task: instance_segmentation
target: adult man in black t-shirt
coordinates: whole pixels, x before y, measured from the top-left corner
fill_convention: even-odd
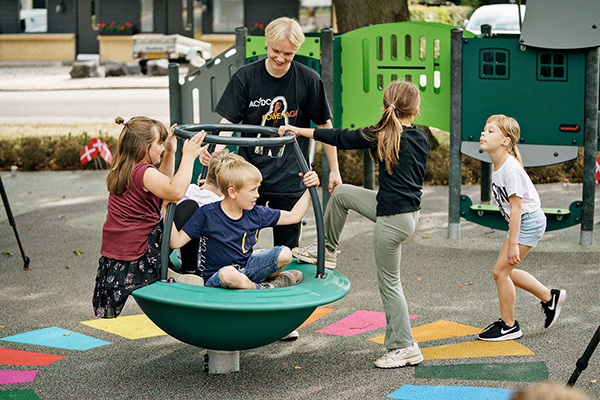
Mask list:
[[[305,38],[297,21],[293,19],[283,17],[272,21],[265,30],[265,43],[267,47],[267,58],[245,66],[239,69],[230,80],[216,108],[216,112],[223,117],[220,123],[240,123],[276,127],[287,124],[303,127],[310,127],[311,121],[319,128],[331,128],[332,115],[326,97],[323,82],[315,71],[293,60],[294,56]],[[259,169],[264,177],[259,191],[260,195],[257,204],[290,211],[304,191],[305,187],[299,174],[300,170],[290,146],[273,147],[240,147],[238,153]],[[284,245],[292,249],[298,246],[300,224],[274,227],[274,246]],[[329,190],[342,183],[338,165],[336,147],[323,144],[331,169],[329,180]],[[297,138],[304,157],[308,159],[309,141],[305,138]],[[202,163],[206,165],[210,157],[205,151],[201,157]],[[249,133],[241,136],[255,136]],[[217,152],[224,146],[217,146]],[[224,132],[220,134],[232,134]]]

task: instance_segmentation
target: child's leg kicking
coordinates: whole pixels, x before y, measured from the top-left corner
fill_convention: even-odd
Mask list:
[[[337,259],[335,252],[339,244],[339,238],[344,227],[349,210],[353,210],[374,222],[376,221],[376,209],[377,205],[376,194],[373,190],[361,188],[345,184],[336,187],[324,213],[324,232],[326,252],[325,257],[325,266],[329,268],[335,268]],[[303,248],[295,248],[292,253],[299,260],[308,263],[317,264],[317,242]]]

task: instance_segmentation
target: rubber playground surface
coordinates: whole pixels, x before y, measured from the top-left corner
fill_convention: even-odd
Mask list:
[[[278,342],[255,349],[240,351],[240,371],[221,375],[204,373],[204,349],[188,345],[167,335],[144,315],[132,297],[128,300],[121,316],[113,320],[96,319],[92,313],[91,299],[106,208],[105,171],[18,172],[15,178],[5,171],[1,175],[25,252],[31,259],[31,271],[24,271],[19,249],[4,209],[0,215],[0,399],[375,399],[508,399],[511,393],[535,382],[549,379],[565,384],[600,323],[599,285],[600,281],[599,212],[596,200],[594,245],[579,246],[580,226],[546,233],[537,249],[533,249],[521,265],[549,287],[567,290],[567,297],[560,319],[547,331],[538,299],[517,289],[516,317],[525,335],[520,340],[494,343],[477,341],[476,333],[499,317],[497,294],[491,271],[505,233],[462,221],[460,240],[447,239],[448,187],[425,187],[418,231],[403,246],[402,280],[409,307],[415,339],[419,342],[425,361],[417,367],[382,370],[374,367],[373,360],[384,352],[385,318],[378,293],[372,244],[373,224],[352,212],[342,237],[337,270],[349,278],[352,286],[348,296],[321,307],[298,329],[300,336],[295,342]],[[537,185],[544,206],[566,208],[572,201],[581,199],[581,185],[573,184]],[[600,354],[594,354],[575,386],[596,398],[600,398]],[[301,244],[308,244],[315,240],[313,210],[307,216]],[[476,201],[480,194],[478,186],[464,186],[462,191]],[[270,232],[263,231],[259,245],[270,246]]]

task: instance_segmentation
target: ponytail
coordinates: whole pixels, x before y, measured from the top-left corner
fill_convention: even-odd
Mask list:
[[[403,130],[401,119],[407,118],[413,116],[418,111],[420,100],[419,90],[413,83],[402,81],[393,81],[385,90],[383,96],[384,109],[379,124],[365,129],[373,135],[365,136],[368,140],[377,140],[377,147],[369,149],[370,157],[377,162],[384,162],[386,172],[391,175],[398,161],[400,150],[400,146]]]

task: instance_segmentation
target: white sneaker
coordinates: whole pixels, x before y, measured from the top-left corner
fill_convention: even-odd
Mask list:
[[[402,367],[408,365],[416,365],[422,362],[424,359],[416,341],[410,347],[389,350],[385,355],[376,360],[375,366],[379,368],[393,368]]]
[[[303,248],[297,247],[292,250],[292,255],[299,261],[306,263],[313,264],[317,264],[317,254],[318,250],[317,243],[315,242]],[[334,251],[332,252],[325,248],[325,267],[332,269],[336,269],[337,257],[339,251]]]
[[[286,341],[294,341],[299,338],[299,334],[297,330],[295,330],[293,331],[281,339],[279,340]]]
[[[181,274],[169,268],[168,271],[167,278],[173,278],[177,282],[191,285],[200,286],[204,286],[203,278],[198,275],[189,273],[187,274]]]

